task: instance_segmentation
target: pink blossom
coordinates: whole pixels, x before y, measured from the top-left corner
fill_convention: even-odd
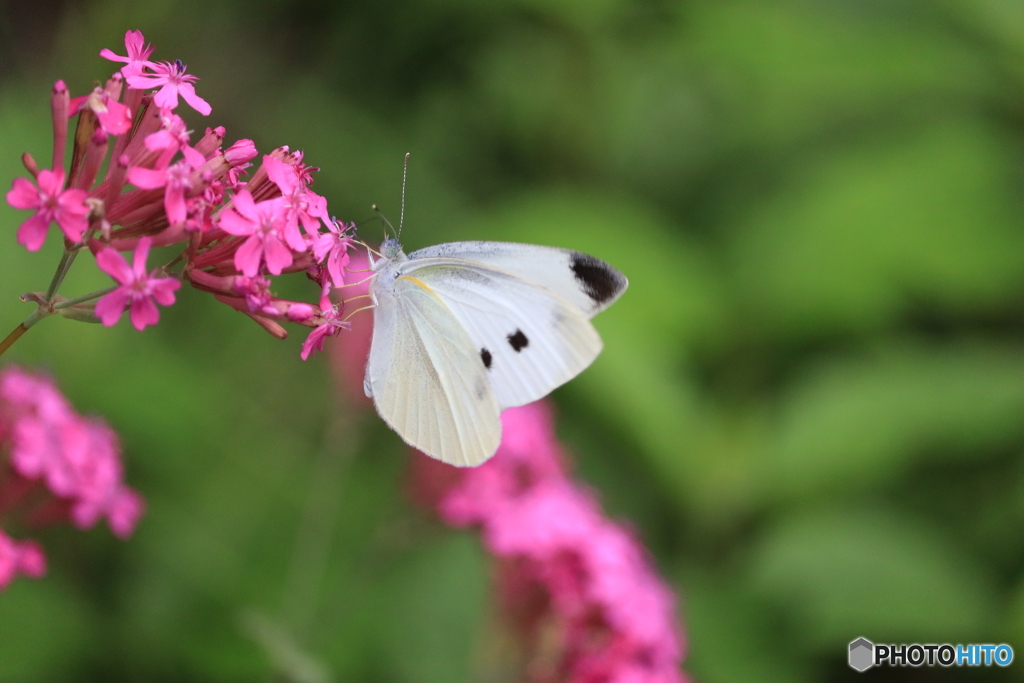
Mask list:
[[[314,328],[303,344],[301,354],[302,360],[307,360],[310,356],[323,349],[324,342],[327,338],[338,334],[341,330],[349,327],[349,323],[341,319],[338,307],[334,307],[322,314],[323,322]]]
[[[185,159],[162,169],[149,169],[141,167],[132,167],[128,169],[127,178],[130,182],[143,189],[165,188],[164,206],[168,220],[171,225],[182,223],[187,219],[188,213],[186,195],[195,189],[193,182],[193,171],[204,164],[205,160],[200,153],[189,147],[182,148]]]
[[[318,262],[322,262],[326,259],[326,265],[333,286],[340,287],[345,284],[344,269],[350,259],[349,250],[352,245],[352,239],[346,233],[347,229],[354,228],[354,223],[350,226],[344,226],[335,221],[331,220],[326,222],[328,232],[322,233],[313,238],[312,251]]]
[[[128,131],[133,123],[130,108],[116,101],[102,88],[96,87],[91,94],[72,99],[69,103],[69,116],[76,114],[85,109],[90,109],[95,113],[103,131],[111,135],[120,135]]]
[[[45,557],[39,544],[33,541],[16,542],[0,530],[0,592],[20,573],[33,578],[38,578],[45,574],[46,568]]]
[[[258,153],[254,141],[247,139],[243,139],[237,141],[228,148],[224,153],[226,161],[233,166],[238,166],[252,160]]]
[[[295,166],[269,155],[265,155],[263,160],[268,176],[278,187],[282,194],[285,209],[286,221],[283,233],[290,247],[299,251],[304,250],[305,245],[297,228],[300,222],[308,235],[312,237],[318,235],[320,222],[329,223],[330,220],[326,212],[326,200],[307,189],[304,179],[300,177]]]
[[[259,271],[261,263],[265,262],[267,269],[271,274],[278,275],[293,263],[293,257],[281,236],[280,230],[284,220],[282,203],[276,199],[255,203],[248,190],[242,190],[233,197],[233,208],[225,208],[220,215],[220,228],[231,235],[249,237],[235,253],[234,260],[236,267],[248,277],[254,277]]]
[[[148,150],[162,152],[154,165],[158,168],[165,168],[176,153],[180,150],[189,150],[185,154],[193,169],[201,166],[205,161],[205,157],[191,146],[189,133],[185,122],[178,116],[169,110],[160,110],[161,129],[146,136],[145,145]]]
[[[115,325],[129,303],[131,307],[130,317],[134,327],[141,331],[148,325],[156,324],[160,318],[156,303],[167,306],[175,303],[175,292],[182,284],[174,278],[157,276],[157,271],[147,274],[146,263],[152,239],[144,236],[140,241],[134,253],[133,266],[129,267],[123,256],[112,248],[104,248],[96,256],[98,266],[120,284],[116,289],[100,298],[95,307],[95,312],[105,326]]]
[[[235,277],[233,285],[234,291],[244,296],[250,312],[262,312],[268,315],[276,315],[277,311],[271,304],[270,280],[260,275],[251,277],[241,276]]]
[[[133,75],[125,75],[130,87],[137,89],[160,88],[153,97],[154,104],[159,108],[172,110],[177,107],[179,94],[194,109],[204,115],[209,115],[212,110],[211,106],[196,94],[193,84],[198,78],[185,73],[186,67],[181,61],[165,62],[147,64],[152,73],[147,74],[141,73]]]
[[[543,402],[504,411],[502,443],[493,459],[476,469],[459,471],[457,480],[443,489],[436,500],[441,517],[455,526],[479,525],[485,546],[499,559],[505,611],[516,617],[527,641],[535,643],[540,625],[549,624],[556,645],[547,644],[546,665],[560,672],[555,678],[574,682],[607,681],[654,681],[680,683],[686,680],[678,667],[683,655],[681,631],[676,620],[673,593],[658,577],[643,547],[627,529],[605,518],[594,495],[571,480],[565,473],[560,447],[554,437],[550,414]],[[421,457],[418,467],[452,469]],[[559,656],[552,658],[552,647]]]
[[[16,239],[30,251],[37,251],[42,247],[51,223],[56,221],[70,241],[79,242],[88,225],[86,217],[89,211],[85,203],[88,194],[82,189],[62,189],[65,177],[62,169],[40,171],[37,179],[38,188],[24,178],[16,178],[11,189],[6,196],[7,202],[16,209],[35,209],[37,213],[21,224]]]
[[[106,518],[112,530],[121,537],[130,535],[144,508],[141,497],[124,485],[119,441],[115,433],[100,420],[82,418],[50,381],[15,368],[7,368],[0,375],[0,441],[10,452],[10,474],[0,488],[0,499],[12,499],[8,492],[12,486],[23,490],[34,482],[44,487],[54,497],[50,509],[62,514],[79,528],[91,528],[100,518]]]
[[[100,51],[99,56],[112,61],[125,63],[127,65],[121,69],[121,73],[127,78],[141,74],[144,68],[152,65],[148,60],[155,48],[145,44],[142,32],[137,30],[128,30],[125,35],[125,45],[127,53],[127,57],[120,56],[105,48]]]

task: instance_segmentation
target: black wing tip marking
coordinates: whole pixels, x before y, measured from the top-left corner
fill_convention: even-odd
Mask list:
[[[519,352],[529,344],[529,340],[521,330],[517,328],[515,332],[507,336],[508,342],[515,352]]]
[[[492,362],[493,360],[492,355],[487,348],[481,348],[480,352],[480,356],[485,368],[489,370],[492,366]]]
[[[570,257],[570,267],[583,292],[599,305],[612,301],[626,288],[626,280],[624,276],[605,262],[582,252],[573,252]]]

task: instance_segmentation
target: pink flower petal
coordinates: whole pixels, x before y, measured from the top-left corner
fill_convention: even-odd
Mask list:
[[[264,242],[264,253],[268,271],[274,275],[279,275],[283,269],[292,265],[293,259],[291,251],[274,235],[267,235]]]
[[[193,109],[205,116],[211,114],[212,107],[204,100],[196,94],[194,87],[191,83],[181,83],[178,87],[178,92]]]
[[[12,185],[12,189],[6,195],[7,202],[13,207],[17,209],[22,209],[37,208],[40,204],[40,197],[37,188],[30,182],[23,178],[15,178]]]
[[[37,251],[41,248],[45,241],[51,221],[45,218],[40,214],[36,214],[21,224],[17,234],[17,241],[25,246],[28,251],[32,252]]]
[[[113,249],[108,247],[100,250],[96,256],[96,261],[99,268],[110,276],[120,284],[124,285],[133,281],[133,272],[122,255]]]
[[[97,302],[94,311],[97,316],[105,326],[114,326],[119,320],[129,302],[130,297],[124,289],[119,288],[101,297]]]
[[[239,236],[247,236],[253,234],[256,227],[252,221],[241,216],[229,207],[222,210],[219,216],[219,227],[226,232],[232,235]]]
[[[174,304],[176,300],[175,293],[181,286],[181,282],[172,278],[160,278],[151,280],[151,296],[160,304],[164,306],[169,306]]]
[[[254,277],[258,273],[263,254],[263,245],[257,236],[250,236],[237,250],[234,257],[234,262],[236,266],[242,273],[248,277]]]
[[[232,200],[233,207],[239,214],[252,221],[259,222],[261,218],[258,210],[251,194],[248,190],[242,190],[235,195]]]
[[[166,185],[168,176],[166,170],[156,170],[139,167],[132,167],[128,169],[127,176],[128,181],[140,188],[145,189],[155,189]]]
[[[142,331],[146,326],[156,324],[159,320],[159,312],[155,303],[148,297],[141,297],[132,299],[131,306],[130,317],[132,324],[137,330]]]
[[[140,239],[133,256],[133,274],[136,279],[143,279],[147,276],[146,264],[152,241],[152,237],[146,236]]]
[[[153,96],[153,103],[159,108],[172,110],[178,106],[178,87],[172,83],[167,83]]]

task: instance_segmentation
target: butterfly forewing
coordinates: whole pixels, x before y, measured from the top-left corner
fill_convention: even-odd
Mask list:
[[[432,257],[411,259],[402,264],[402,272],[422,282],[437,294],[463,327],[474,344],[477,366],[485,369],[500,409],[522,405],[539,399],[577,375],[595,359],[602,347],[600,338],[583,311],[577,305],[553,290],[483,263],[459,258]]]
[[[367,371],[366,385],[382,418],[411,445],[434,457],[459,466],[478,465],[492,455],[500,442],[501,428],[498,405],[485,368],[480,362],[476,345],[456,316],[427,284],[417,278],[398,277],[394,282],[377,289],[373,337]]]
[[[442,244],[416,251],[409,255],[409,260],[413,262],[436,258],[468,261],[510,274],[554,292],[575,306],[588,317],[592,317],[612,304],[626,288],[628,281],[620,272],[603,261],[585,253],[561,248],[515,243],[479,241],[465,241]]]

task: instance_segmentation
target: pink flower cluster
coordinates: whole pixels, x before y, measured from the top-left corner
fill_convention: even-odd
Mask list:
[[[81,417],[49,380],[12,367],[0,372],[0,451],[7,455],[7,462],[0,462],[0,515],[6,522],[17,518],[23,525],[32,526],[68,521],[80,529],[90,528],[103,518],[118,537],[127,538],[133,531],[144,509],[142,497],[124,485],[119,441],[115,433],[102,421]],[[19,573],[36,577],[45,573],[45,559],[39,545],[31,541],[17,543],[0,529],[0,590]]]
[[[105,49],[99,55],[125,65],[92,93],[72,99],[62,81],[56,83],[51,97],[54,143],[51,169],[40,169],[28,153],[22,158],[36,183],[18,177],[6,199],[14,207],[35,212],[19,228],[17,240],[32,252],[41,248],[53,223],[62,230],[66,250],[91,249],[99,267],[117,282],[90,311],[105,325],[114,325],[128,308],[133,326],[140,330],[160,319],[156,304],[171,306],[183,281],[247,315],[279,339],[288,335],[281,323],[290,322],[314,328],[301,352],[305,359],[345,325],[327,294],[342,283],[351,245],[349,229],[329,216],[326,200],[309,189],[315,169],[304,164],[302,153],[282,146],[263,156],[248,181],[244,179],[258,153],[252,140],[240,140],[224,149],[225,128],[209,128],[194,142],[184,121],[174,112],[181,99],[201,114],[209,115],[211,106],[195,93],[195,80],[182,62],[149,62],[153,50],[137,30],[125,34],[126,57]],[[274,297],[271,276],[304,272],[320,289],[316,305]],[[182,250],[162,267],[150,269],[146,262],[152,248],[179,244]],[[78,116],[69,169],[63,169],[69,116]],[[133,251],[131,267],[121,253]],[[76,317],[83,318],[81,306],[76,305]]]
[[[642,546],[625,528],[606,519],[593,495],[568,478],[548,407],[541,402],[504,411],[502,444],[492,460],[473,470],[456,470],[426,458],[415,458],[415,467],[420,468],[415,485],[440,488],[428,493],[445,521],[455,526],[479,525],[486,548],[498,558],[498,582],[503,609],[520,631],[530,665],[526,680],[583,683],[680,683],[687,680],[679,668],[684,653],[671,590],[658,578]]]

